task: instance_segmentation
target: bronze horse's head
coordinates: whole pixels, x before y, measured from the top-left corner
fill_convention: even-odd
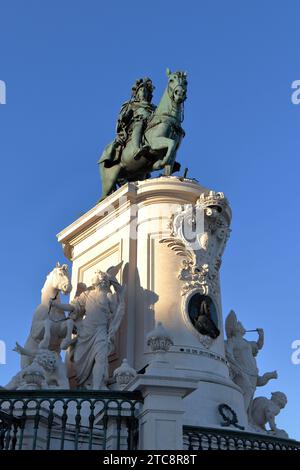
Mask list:
[[[187,97],[186,91],[187,93],[187,73],[182,71],[172,72],[167,68],[168,84],[168,93],[171,100],[177,104],[183,103]]]

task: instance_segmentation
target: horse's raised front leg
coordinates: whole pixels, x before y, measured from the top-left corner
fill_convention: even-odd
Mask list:
[[[153,164],[153,170],[157,170],[162,169],[171,161],[173,160],[173,155],[175,151],[177,143],[175,140],[167,138],[168,137],[160,137],[151,141],[151,149],[155,151],[155,150],[159,151],[160,150],[167,149],[164,157]]]
[[[74,324],[73,320],[69,318],[68,320],[67,318],[65,325],[65,329],[66,333],[64,338],[62,342],[61,341],[61,346],[60,346],[62,350],[65,350],[71,345],[72,341],[72,334],[74,326]]]
[[[39,348],[46,349],[48,349],[50,344],[51,336],[51,321],[48,319],[47,318],[44,322],[44,336],[40,343],[39,344]]]

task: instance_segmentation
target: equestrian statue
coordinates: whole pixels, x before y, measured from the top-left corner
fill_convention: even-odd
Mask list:
[[[126,182],[132,181],[143,180],[150,177],[152,171],[164,170],[164,176],[169,176],[180,169],[180,164],[175,161],[177,151],[184,136],[184,131],[181,126],[184,116],[184,103],[186,99],[187,85],[187,73],[182,71],[172,72],[167,68],[168,84],[158,106],[152,105],[152,100],[154,87],[149,77],[137,80],[132,88],[132,94],[131,99],[123,104],[120,111],[116,128],[116,136],[113,142],[106,146],[98,162],[102,186],[102,195],[100,201]]]

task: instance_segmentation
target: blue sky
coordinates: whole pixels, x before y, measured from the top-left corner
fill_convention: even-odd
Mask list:
[[[300,32],[299,27],[300,4],[296,1],[248,0],[189,0],[185,2],[174,0],[143,2],[135,0],[103,2],[91,0],[37,1],[0,0],[0,79],[7,83],[7,105],[0,106],[1,204],[1,319],[0,338],[7,343],[8,365],[0,365],[0,382],[5,383],[18,368],[18,356],[11,351],[15,341],[24,342],[45,276],[56,261],[65,259],[54,235],[95,204],[101,192],[96,162],[102,149],[113,137],[115,120],[121,103],[128,99],[131,87],[136,78],[149,75],[156,86],[154,102],[158,101],[166,83],[165,68],[188,70],[189,85],[184,126],[187,133],[177,158],[204,186],[225,192],[233,209],[232,235],[227,247],[222,268],[223,316],[233,308],[248,329],[264,327],[266,337],[265,346],[258,359],[261,372],[278,369],[279,379],[258,391],[264,395],[279,389],[287,393],[290,402],[277,420],[279,426],[287,429],[291,436],[300,439],[299,418],[300,367],[291,363],[291,341],[300,338],[299,275],[299,141],[300,107],[291,103],[291,83],[300,78],[299,55]]]

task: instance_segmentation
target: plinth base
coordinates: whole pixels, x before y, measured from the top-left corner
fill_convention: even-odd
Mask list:
[[[72,278],[73,290],[71,297],[75,295],[77,283],[85,283],[88,287],[96,269],[104,270],[123,261],[122,272],[119,276],[119,281],[127,286],[126,312],[116,339],[116,351],[109,357],[111,372],[118,367],[123,359],[127,358],[130,365],[138,371],[144,371],[154,358],[147,344],[146,336],[160,321],[173,338],[174,345],[167,354],[167,358],[171,365],[183,379],[199,380],[199,387],[184,400],[185,413],[184,423],[188,425],[207,426],[220,425],[221,420],[218,410],[218,405],[225,403],[235,411],[242,426],[246,426],[247,421],[241,392],[230,379],[224,349],[223,324],[219,291],[215,294],[220,335],[208,344],[201,343],[199,334],[189,322],[184,311],[183,303],[187,295],[182,293],[182,280],[178,278],[182,268],[182,258],[161,241],[170,236],[170,223],[174,214],[187,205],[194,205],[202,194],[208,194],[208,190],[192,180],[173,177],[162,177],[139,182],[127,184],[98,204],[64,230],[58,236],[58,240],[63,246],[65,255],[72,261]]]

